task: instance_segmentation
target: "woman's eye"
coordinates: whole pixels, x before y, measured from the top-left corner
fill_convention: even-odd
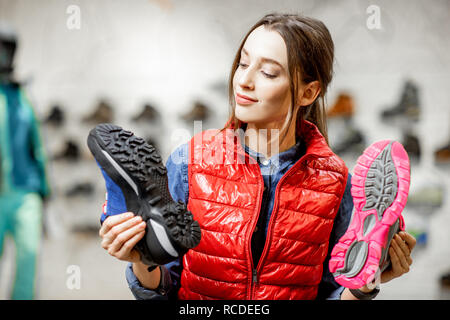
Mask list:
[[[262,71],[261,71],[264,76],[268,78],[272,78],[271,79],[276,77],[277,75],[270,74],[266,72]]]
[[[261,70],[261,73],[267,78],[268,78],[272,79],[277,77],[277,75],[265,72],[266,71]],[[242,68],[244,69],[248,67],[248,65],[244,63],[240,62],[238,64],[238,68]]]

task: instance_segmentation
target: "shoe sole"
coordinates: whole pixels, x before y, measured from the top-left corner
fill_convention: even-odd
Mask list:
[[[332,250],[329,267],[337,282],[345,287],[353,289],[360,288],[374,280],[377,273],[381,273],[388,266],[385,262],[388,257],[388,250],[393,236],[400,230],[404,230],[403,219],[401,215],[407,201],[410,182],[410,167],[408,155],[400,143],[388,140],[384,140],[375,143],[368,147],[359,158],[354,170],[351,192],[354,204],[354,212],[349,226],[346,232]]]
[[[110,124],[100,124],[90,131],[88,138],[88,147],[101,168],[122,190],[128,211],[140,216],[147,222],[146,233],[143,239],[136,245],[136,249],[141,252],[141,257],[147,257],[144,263],[149,264],[153,262],[161,265],[174,260],[199,243],[201,234],[198,222],[193,220],[192,215],[182,203],[175,203],[170,196],[167,184],[160,181],[167,181],[166,169],[162,163],[162,159],[154,147],[146,143],[144,139],[137,137],[131,132],[125,130],[118,126]]]

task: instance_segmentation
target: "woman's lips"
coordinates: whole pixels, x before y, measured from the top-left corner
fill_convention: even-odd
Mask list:
[[[258,100],[251,98],[247,96],[236,93],[235,97],[236,103],[237,103],[241,105],[249,105],[254,103],[258,101]]]

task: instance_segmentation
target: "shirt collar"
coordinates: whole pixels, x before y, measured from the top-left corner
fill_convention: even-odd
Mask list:
[[[301,156],[305,154],[305,146],[301,139],[297,139],[297,143],[290,148],[267,159],[264,155],[255,151],[251,149],[246,145],[245,146],[242,134],[240,137],[242,146],[244,147],[245,152],[256,160],[261,166],[268,167],[272,167],[274,166],[280,170],[294,163],[299,160]]]

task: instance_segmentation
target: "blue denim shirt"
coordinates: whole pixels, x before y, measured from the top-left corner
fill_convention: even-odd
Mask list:
[[[258,225],[264,227],[264,233],[260,227],[259,236],[252,236],[252,253],[256,264],[262,252],[273,206],[276,186],[281,177],[306,153],[300,140],[291,148],[269,159],[265,159],[261,154],[255,152],[244,145],[245,151],[259,162],[265,187]],[[349,174],[345,192],[335,219],[331,234],[328,253],[324,263],[322,280],[319,286],[317,299],[339,299],[344,288],[335,281],[328,267],[331,251],[340,238],[345,232],[350,222],[353,206],[353,200],[350,192],[351,178]],[[182,269],[182,257],[161,267],[161,284],[157,290],[150,290],[142,287],[132,270],[131,263],[127,265],[126,275],[129,287],[136,299],[175,299],[179,288]],[[187,203],[189,195],[188,178],[188,144],[183,144],[172,153],[166,163],[168,175],[170,193],[175,201],[181,200]]]

